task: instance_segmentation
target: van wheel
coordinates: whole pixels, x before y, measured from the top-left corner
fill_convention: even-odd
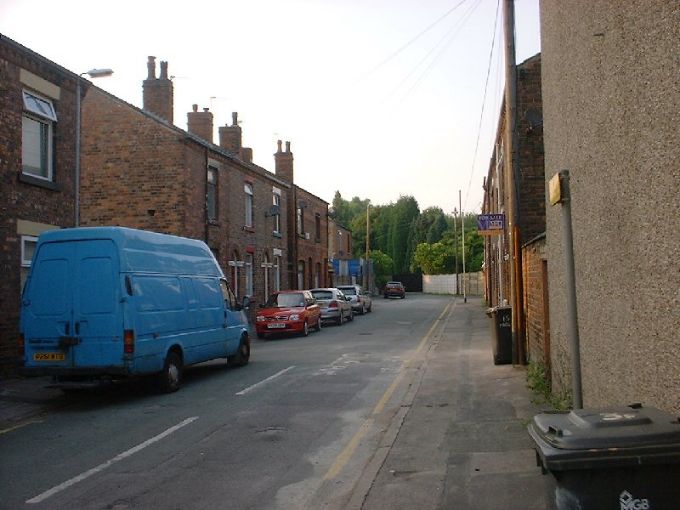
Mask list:
[[[248,336],[242,336],[239,347],[237,353],[232,356],[227,356],[227,365],[231,367],[239,367],[247,365],[249,361],[250,353],[250,341]]]
[[[303,324],[302,336],[307,337],[309,334],[309,327],[306,320],[305,321]]]
[[[181,357],[175,352],[169,352],[165,361],[163,370],[158,379],[160,390],[165,393],[169,393],[177,391],[180,388],[182,379],[182,370],[183,370]]]

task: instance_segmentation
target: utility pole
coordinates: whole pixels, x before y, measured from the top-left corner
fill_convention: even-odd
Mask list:
[[[524,347],[522,337],[521,319],[522,313],[520,232],[519,227],[519,211],[518,188],[519,170],[517,124],[517,108],[515,42],[514,37],[515,30],[514,15],[514,0],[503,0],[506,78],[505,83],[505,149],[508,172],[505,188],[509,191],[508,226],[510,262],[510,280],[511,292],[510,299],[512,310],[512,324],[513,364],[524,364]]]
[[[461,191],[459,189],[459,203],[461,219],[461,236],[462,258],[462,282],[464,302],[465,303],[467,302],[466,287],[466,278],[465,255],[465,239],[464,220],[464,216],[462,208]]]
[[[454,228],[454,240],[453,244],[454,250],[454,257],[456,280],[456,294],[460,293],[459,277],[458,272],[458,263],[457,250],[458,252],[457,243],[458,242],[457,235],[457,229],[458,211],[455,207],[453,212],[454,216],[454,220],[453,224]]]

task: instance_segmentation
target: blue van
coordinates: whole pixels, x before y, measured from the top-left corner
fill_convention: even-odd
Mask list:
[[[180,388],[183,366],[218,358],[226,358],[228,365],[241,366],[249,363],[250,343],[246,318],[210,249],[203,241],[121,227],[85,227],[50,231],[40,235],[33,258],[30,274],[24,287],[21,304],[20,331],[24,360],[24,372],[28,375],[54,375],[56,385],[66,389],[135,375],[156,374],[162,389],[169,392]]]

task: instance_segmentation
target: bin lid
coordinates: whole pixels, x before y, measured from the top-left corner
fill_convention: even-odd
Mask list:
[[[542,413],[534,416],[531,427],[535,436],[552,447],[562,450],[595,450],[652,446],[675,445],[674,450],[680,450],[680,419],[672,415],[652,407],[644,407],[638,403],[628,406],[618,406],[603,408],[574,410],[567,412],[554,412]]]

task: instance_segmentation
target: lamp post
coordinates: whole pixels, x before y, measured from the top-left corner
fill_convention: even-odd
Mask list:
[[[456,279],[456,287],[455,285],[456,294],[460,293],[459,277],[458,270],[458,262],[457,249],[458,251],[457,242],[457,221],[458,209],[454,207],[454,211],[453,212],[454,216],[454,220],[453,224],[454,228],[454,242],[453,240],[454,254],[455,271]]]
[[[113,70],[107,68],[103,69],[93,69],[79,74],[77,79],[76,92],[76,136],[75,159],[75,177],[74,175],[75,184],[74,188],[75,192],[75,225],[77,228],[80,224],[80,160],[81,128],[81,79],[85,74],[91,78],[96,78],[109,76],[113,74]]]
[[[370,267],[370,211],[370,200],[366,207],[366,255],[365,253],[366,261],[366,277],[365,290],[370,291],[370,273],[369,275]]]

